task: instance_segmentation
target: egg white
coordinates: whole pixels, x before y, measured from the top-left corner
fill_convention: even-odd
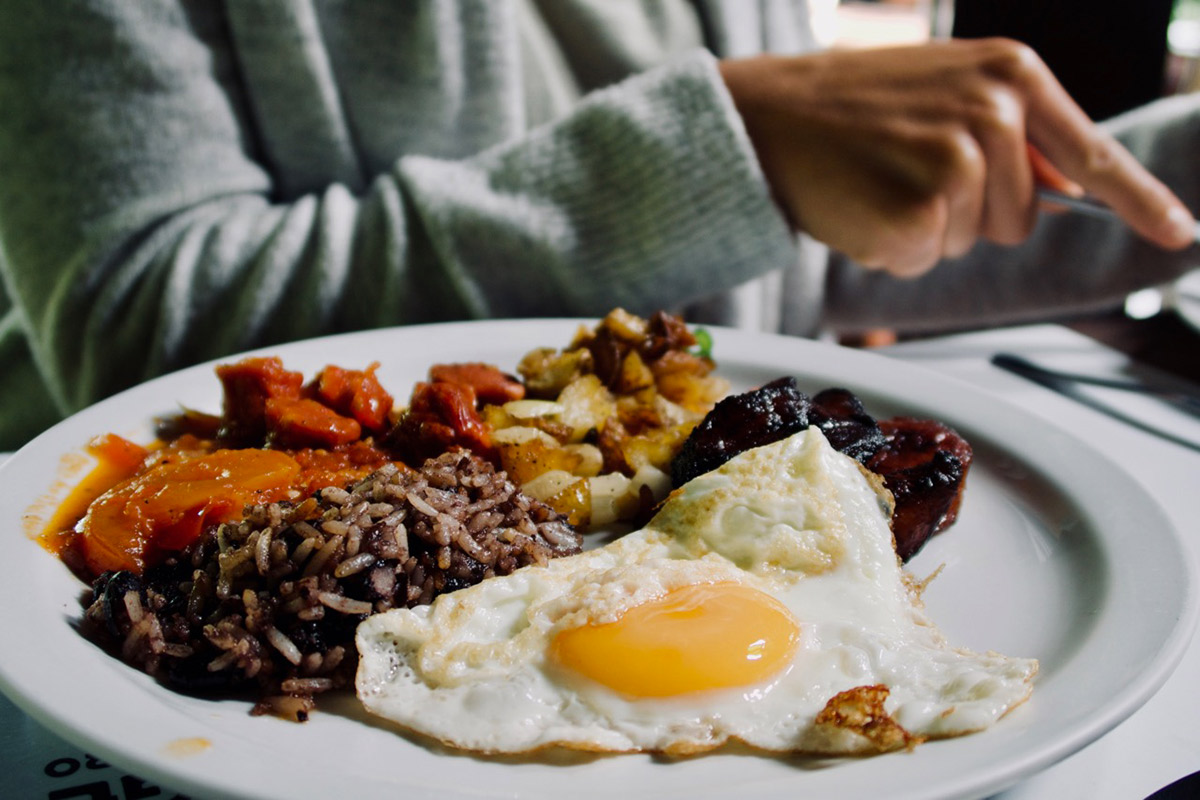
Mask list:
[[[889,526],[890,498],[877,479],[831,446],[818,429],[808,429],[777,443],[746,452],[675,491],[649,525],[604,547],[497,578],[438,598],[430,606],[395,610],[369,618],[359,626],[357,692],[368,711],[456,747],[491,753],[520,753],[555,745],[598,751],[699,752],[735,739],[769,751],[837,754],[874,752],[880,744],[852,728],[816,720],[834,695],[861,686],[887,686],[886,714],[916,741],[983,730],[1029,696],[1037,661],[952,648],[928,618],[896,556]],[[629,698],[562,668],[547,657],[550,643],[561,629],[615,621],[630,608],[686,585],[735,581],[763,591],[782,603],[800,625],[799,645],[786,668],[759,684],[659,698]]]

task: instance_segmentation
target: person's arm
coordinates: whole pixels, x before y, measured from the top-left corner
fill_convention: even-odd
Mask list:
[[[759,168],[711,57],[699,54],[592,96],[564,120],[461,160],[404,156],[357,188],[336,183],[283,202],[269,147],[254,123],[256,86],[246,87],[218,4],[93,2],[69,4],[9,3],[0,14],[0,267],[27,332],[38,368],[63,413],[161,371],[246,348],[350,328],[476,316],[595,315],[620,304],[641,312],[730,286],[792,259],[795,242],[768,195]],[[306,41],[290,57],[324,58]]]

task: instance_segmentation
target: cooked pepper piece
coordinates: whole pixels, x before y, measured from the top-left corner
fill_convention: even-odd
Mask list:
[[[362,434],[362,428],[357,420],[344,416],[315,400],[304,398],[285,398],[277,397],[266,400],[264,412],[268,441],[272,446],[285,448],[318,447],[332,448],[358,440]]]
[[[232,364],[219,365],[215,371],[222,384],[224,393],[223,406],[224,423],[218,437],[225,441],[251,446],[263,444],[267,431],[265,404],[272,398],[298,399],[301,395],[304,374],[284,369],[281,359],[274,357],[249,357]]]
[[[464,384],[439,381],[418,383],[414,388],[409,406],[397,424],[387,435],[385,442],[405,463],[419,465],[425,461],[455,447],[465,448],[495,463],[499,459],[491,441],[490,428],[479,416],[474,388]]]
[[[306,389],[306,394],[321,402],[344,416],[354,418],[364,429],[377,434],[386,430],[389,415],[394,403],[393,397],[382,387],[375,375],[379,365],[376,361],[364,370],[347,369],[332,365],[326,366]]]
[[[430,370],[430,380],[434,382],[445,382],[472,387],[478,402],[488,404],[501,405],[507,402],[524,398],[525,386],[514,377],[503,372],[494,365],[476,362],[468,363],[451,363],[434,365]]]

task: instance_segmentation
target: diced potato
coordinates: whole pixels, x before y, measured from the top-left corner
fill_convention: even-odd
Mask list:
[[[578,527],[590,526],[592,522],[591,516],[592,508],[592,503],[589,480],[581,478],[565,486],[558,492],[548,498],[544,502],[556,511],[566,517],[569,524]]]
[[[650,464],[646,464],[638,468],[631,480],[630,492],[636,497],[640,497],[641,488],[645,485],[650,491],[655,503],[663,501],[673,488],[672,482],[668,473]]]
[[[584,477],[593,477],[599,474],[603,468],[603,455],[597,446],[589,443],[565,444],[564,449],[579,456],[580,460],[579,465],[573,470],[574,474]]]
[[[507,402],[502,407],[504,412],[512,418],[520,420],[557,416],[563,413],[564,407],[559,403],[551,401],[534,399],[523,399]]]
[[[655,377],[636,350],[630,350],[622,360],[621,369],[614,389],[619,393],[630,393],[655,386]]]
[[[671,427],[683,425],[693,425],[701,419],[704,415],[688,411],[686,408],[671,401],[664,396],[660,394],[655,396],[653,406],[664,427]]]
[[[492,428],[502,467],[527,491],[568,516],[573,524],[594,526],[634,519],[671,491],[670,462],[694,426],[730,388],[727,381],[712,374],[715,362],[690,350],[696,342],[679,319],[644,319],[618,308],[610,312],[595,329],[581,326],[567,349],[539,348],[528,353],[517,368],[526,385],[526,398],[483,409],[483,418]]]
[[[549,447],[558,446],[558,442],[552,436],[536,427],[515,425],[492,431],[492,443],[499,445],[517,445],[522,446],[529,445],[535,442],[541,442]]]
[[[580,478],[564,470],[547,470],[521,485],[522,492],[542,502],[561,491],[566,487],[580,480]]]
[[[530,481],[549,471],[561,471],[572,475],[583,460],[582,454],[565,449],[552,437],[535,428],[518,427],[504,429],[493,434],[492,441],[498,452],[501,466],[512,480],[523,487]]]
[[[632,395],[622,395],[617,400],[617,414],[621,423],[632,432],[636,433],[647,428],[655,428],[665,424],[655,407],[654,399],[657,395],[652,391],[645,391]]]
[[[628,477],[619,473],[608,473],[587,480],[591,491],[591,508],[590,521],[592,526],[598,526],[629,519],[638,511],[638,497],[630,493],[631,481]]]
[[[657,374],[657,388],[663,397],[693,413],[704,414],[719,400],[729,393],[730,385],[725,379],[711,375],[700,375],[684,372],[667,372]]]
[[[492,429],[496,431],[514,426],[518,424],[518,420],[507,413],[502,406],[490,404],[486,404],[481,407],[480,414],[482,421]]]
[[[569,383],[590,369],[591,353],[584,349],[572,349],[560,353],[552,348],[539,348],[527,353],[518,366],[518,372],[524,380],[528,393],[535,397],[552,398],[559,394]]]
[[[566,516],[569,523],[578,526],[591,524],[592,499],[590,493],[590,479],[581,478],[561,470],[550,470],[534,478],[522,486],[522,492],[548,505],[556,511]]]
[[[616,308],[609,312],[601,323],[601,327],[607,329],[616,337],[632,343],[638,343],[647,333],[647,321],[620,308]]]
[[[631,470],[636,471],[645,465],[651,465],[665,472],[669,472],[671,461],[681,446],[691,426],[680,426],[672,428],[654,428],[645,430],[642,434],[630,437],[623,445],[626,463]]]
[[[686,375],[697,377],[704,377],[712,373],[715,365],[712,361],[685,350],[669,350],[653,361],[651,368],[657,378],[661,378],[669,374]]]
[[[514,437],[531,437],[535,434],[520,433],[520,429],[539,430],[560,443],[567,441],[573,429],[552,416],[533,416],[522,418],[516,417],[508,413],[501,407],[488,405],[484,407],[481,416],[484,422],[492,428],[493,432],[510,431],[501,435],[502,441],[506,436],[515,441]],[[540,403],[546,401],[531,401]]]
[[[625,455],[625,447],[631,437],[617,418],[610,418],[599,431],[595,441],[602,455],[604,472],[632,472]]]
[[[598,430],[608,418],[615,413],[616,403],[612,394],[596,375],[588,373],[569,383],[558,396],[557,401],[564,408],[560,420],[571,428],[570,442],[581,442],[592,430]]]

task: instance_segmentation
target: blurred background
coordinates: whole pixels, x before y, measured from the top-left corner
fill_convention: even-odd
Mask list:
[[[1200,0],[840,0],[814,0],[817,35],[826,46],[865,47],[921,41],[934,37],[963,37],[1005,36],[1024,42],[1037,51],[1084,109],[1099,121],[1167,94],[1200,90]]]

